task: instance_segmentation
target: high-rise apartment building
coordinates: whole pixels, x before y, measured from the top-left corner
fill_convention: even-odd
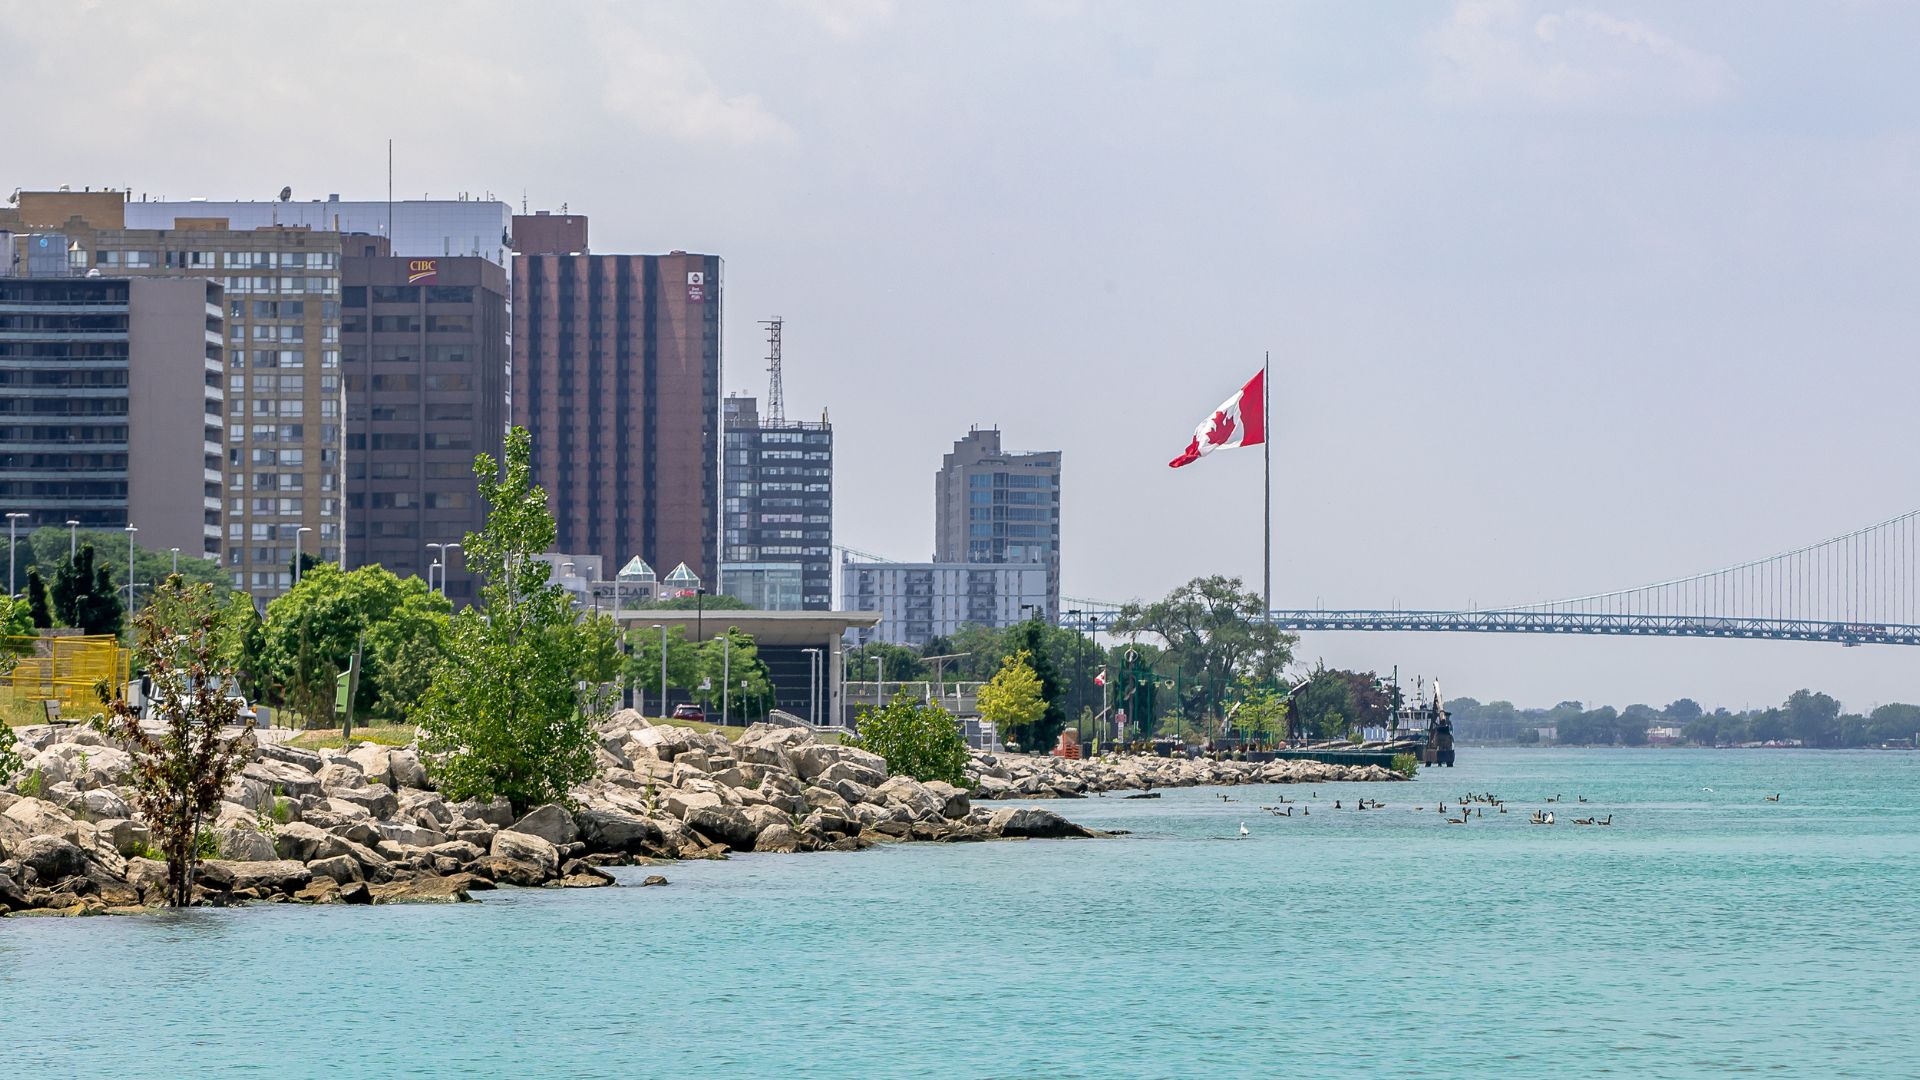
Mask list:
[[[92,530],[137,526],[142,545],[163,551],[174,547],[192,557],[218,558],[220,549],[225,308],[220,284],[205,280],[0,276],[0,511],[26,514],[22,527],[62,526],[70,520]],[[65,244],[41,234],[28,234],[27,243],[65,252]]]
[[[832,606],[832,474],[832,428],[824,414],[819,422],[761,417],[756,398],[730,395],[724,402],[724,501],[722,511],[723,547],[720,589],[756,607],[771,610],[830,610]]]
[[[378,563],[397,574],[430,577],[434,561],[441,561],[446,593],[457,605],[477,600],[476,579],[449,548],[486,523],[472,464],[478,453],[502,456],[509,357],[507,270],[480,257],[412,257],[388,255],[384,238],[357,234],[342,237],[341,365],[346,401],[346,563],[350,568]]]
[[[1004,452],[999,429],[973,429],[948,452],[936,477],[936,544],[934,562],[942,563],[1032,564],[1046,568],[1045,616],[1051,621],[1059,615],[1061,451]]]
[[[585,253],[585,219],[575,214],[577,230],[551,229],[536,216],[514,218],[514,234],[531,238],[514,252],[512,415],[533,437],[533,470],[556,516],[558,550],[601,555],[609,566],[623,566],[636,554],[656,569],[682,563],[710,583],[719,560],[720,420],[722,261],[718,256],[675,252],[665,255],[606,255]],[[534,246],[540,237],[565,249]]]
[[[950,636],[967,623],[999,628],[1023,620],[1049,603],[1047,569],[1038,564],[848,562],[841,567],[843,605],[847,610],[880,613],[879,625],[854,630],[857,645],[877,641],[920,648],[936,637]]]
[[[125,228],[127,202],[121,192],[24,192],[15,211],[0,213],[0,231],[34,230],[65,249],[69,274],[138,277],[195,277],[224,284],[226,350],[223,560],[238,587],[266,600],[291,587],[293,554],[299,550],[326,562],[342,559],[342,401],[339,368],[339,234],[305,227],[230,228],[227,220],[210,215],[175,219],[173,227]],[[182,204],[201,212],[206,204]]]

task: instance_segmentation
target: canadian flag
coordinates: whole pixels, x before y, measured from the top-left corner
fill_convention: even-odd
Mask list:
[[[1259,445],[1266,441],[1264,374],[1264,369],[1254,375],[1241,389],[1223,403],[1196,428],[1194,438],[1183,452],[1168,464],[1175,468],[1189,464],[1218,449]]]
[[[1097,686],[1105,686],[1107,681],[1105,669],[1101,669],[1095,676],[1093,680]]]

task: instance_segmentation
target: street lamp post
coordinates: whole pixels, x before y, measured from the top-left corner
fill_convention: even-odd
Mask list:
[[[181,548],[175,547],[170,548],[172,559],[171,573],[178,574],[179,553]]]
[[[434,585],[435,571],[443,571],[442,563],[437,559],[428,566],[429,572],[427,578],[427,583],[431,594],[434,590]]]
[[[77,520],[69,519],[64,523],[69,527],[70,533],[70,553],[69,551],[70,562],[74,560],[77,556],[77,527],[79,523]]]
[[[801,651],[809,655],[809,699],[808,703],[809,723],[819,727],[818,684],[818,672],[821,650],[817,648],[806,648]]]
[[[296,544],[293,561],[293,583],[296,588],[299,584],[301,577],[304,548],[303,534],[313,531],[312,527],[301,526],[296,529]]]
[[[696,587],[696,630],[695,641],[699,642],[704,640],[703,631],[703,607],[706,591],[704,587]]]
[[[136,527],[130,524],[124,527],[128,538],[128,591],[127,612],[130,616],[134,609],[135,595],[135,578],[134,567],[135,545],[135,534],[140,530]]]
[[[424,545],[436,552],[436,564],[439,568],[439,591],[442,596],[446,596],[447,579],[451,561],[451,553],[462,548],[461,543],[443,543],[433,542]],[[429,586],[431,592],[433,583],[430,577]]]
[[[17,583],[15,575],[15,562],[17,549],[16,528],[18,519],[29,517],[28,513],[20,512],[10,512],[6,514],[9,531],[9,595],[17,594]]]
[[[730,626],[723,640],[723,676],[722,680],[723,702],[722,722],[723,726],[727,725],[729,716],[730,694],[730,650],[731,636],[735,628]]]
[[[668,636],[666,624],[653,624],[654,628],[659,630],[661,634],[661,708],[660,716],[663,720],[668,715],[667,704],[667,667]]]

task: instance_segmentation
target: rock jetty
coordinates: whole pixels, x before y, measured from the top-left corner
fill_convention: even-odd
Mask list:
[[[1082,760],[1020,754],[976,754],[968,771],[973,797],[980,800],[1074,798],[1111,791],[1222,785],[1400,781],[1407,778],[1379,765],[1337,765],[1301,760],[1255,762],[1132,755],[1108,755]]]
[[[1086,837],[1096,834],[1038,807],[974,807],[969,790],[892,775],[882,757],[819,740],[808,730],[756,724],[733,743],[717,734],[651,723],[627,709],[599,725],[596,778],[572,791],[572,806],[543,805],[518,813],[503,799],[450,801],[435,791],[430,766],[415,749],[360,744],[349,750],[310,750],[259,744],[208,824],[219,856],[199,863],[195,901],[215,905],[257,901],[364,904],[463,901],[473,892],[502,886],[595,887],[613,883],[604,866],[723,856],[732,851],[781,852],[856,850],[884,842]],[[40,726],[16,729],[26,768],[0,795],[0,912],[80,915],[146,910],[165,885],[165,865],[152,857],[151,834],[128,804],[131,754],[108,737],[83,726]]]

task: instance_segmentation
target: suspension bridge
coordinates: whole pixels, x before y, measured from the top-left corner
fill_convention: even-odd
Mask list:
[[[1837,643],[1843,645],[1920,645],[1920,509],[1818,543],[1728,567],[1638,587],[1504,608],[1463,610],[1339,609],[1276,609],[1270,614],[1274,623],[1288,630],[1358,632],[1464,632],[1754,639]],[[1063,612],[1061,625],[1088,631],[1111,625],[1120,605],[1082,600],[1082,607]]]

